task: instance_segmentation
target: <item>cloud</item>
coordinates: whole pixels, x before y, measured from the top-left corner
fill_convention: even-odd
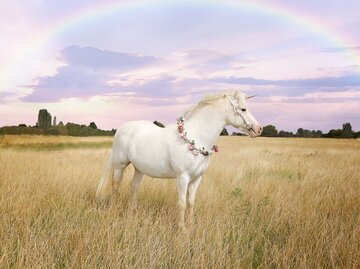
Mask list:
[[[38,83],[33,88],[33,92],[29,95],[21,99],[26,102],[55,102],[65,98],[78,97],[90,97],[96,95],[101,95],[118,91],[129,91],[124,87],[115,87],[108,84],[107,82],[115,78],[118,73],[129,71],[144,67],[150,64],[155,64],[161,60],[157,58],[149,56],[142,56],[134,54],[122,53],[115,52],[86,47],[70,46],[61,51],[61,59],[67,65],[58,68],[55,75],[38,78]]]
[[[154,99],[150,103],[161,103],[163,99],[178,96],[184,96],[189,93],[208,90],[216,84],[208,80],[206,76],[217,70],[229,70],[236,58],[216,51],[200,50],[193,50],[180,53],[172,60],[151,56],[143,56],[135,54],[116,52],[87,47],[69,46],[62,50],[60,58],[65,64],[57,69],[56,74],[38,78],[36,85],[27,86],[33,91],[21,100],[27,102],[57,102],[63,99],[75,97],[80,98],[87,98],[97,95],[119,95],[124,94],[129,96],[142,98],[150,97]]]
[[[108,74],[101,72],[97,72],[91,68],[78,66],[66,66],[58,69],[56,75],[44,77],[40,78],[38,84],[33,88],[33,92],[29,95],[21,99],[26,102],[55,102],[64,98],[79,97],[88,97],[102,93],[109,92],[110,88],[105,84],[106,80],[109,76]]]
[[[14,95],[14,93],[10,92],[0,92],[0,101],[3,102],[4,102],[7,97]]]
[[[346,75],[334,77],[324,77],[304,79],[298,79],[276,80],[272,80],[260,79],[248,77],[237,77],[217,78],[212,80],[219,82],[235,84],[258,85],[275,85],[293,87],[297,87],[301,86],[308,87],[333,87],[356,86],[360,86],[360,74],[352,74],[350,75]]]
[[[179,54],[183,59],[181,60],[185,61],[187,68],[195,68],[199,71],[207,71],[224,70],[231,68],[236,62],[236,58],[232,56],[219,52],[207,50],[195,49],[197,50],[189,50]]]
[[[154,63],[158,60],[156,57],[148,56],[143,56],[134,54],[115,52],[107,50],[103,50],[96,48],[89,47],[69,46],[64,49],[61,53],[62,58],[68,65],[77,66],[85,66],[91,68],[95,70],[104,69],[115,69],[119,71],[123,71],[136,68],[141,67],[145,65]]]
[[[315,103],[346,103],[344,102],[349,103],[355,101],[360,102],[360,96],[349,97],[345,96],[336,97],[328,96],[312,96],[307,95],[303,96],[295,96],[289,97],[279,96],[275,96],[268,98],[268,100],[277,103],[308,103],[306,104]]]
[[[360,44],[359,46],[355,46],[339,47],[330,47],[321,49],[321,52],[330,53],[341,53],[349,51],[360,50]]]
[[[330,77],[325,77],[302,79],[271,80],[265,79],[260,79],[249,77],[225,77],[212,79],[212,81],[223,83],[255,86],[251,93],[263,95],[264,96],[280,95],[287,96],[301,96],[307,93],[314,92],[330,92],[347,91],[351,89],[358,91],[360,90],[360,74],[351,74],[347,75]]]
[[[331,76],[314,78],[273,80],[250,77],[230,76],[217,76],[221,70],[221,74],[228,72],[234,73],[238,67],[233,68],[234,64],[239,61],[236,57],[219,52],[207,50],[193,50],[177,53],[172,60],[151,56],[142,56],[137,54],[123,53],[87,47],[69,46],[61,51],[61,60],[66,64],[58,68],[55,75],[38,78],[38,83],[31,87],[34,91],[21,99],[26,102],[57,102],[63,99],[72,98],[89,98],[93,96],[122,96],[133,102],[146,102],[150,105],[154,105],[175,102],[174,98],[207,91],[230,89],[238,85],[242,86],[253,94],[258,94],[269,101],[271,96],[280,96],[284,102],[300,102],[304,101],[315,102],[325,101],[326,97],[306,97],[306,93],[317,92],[343,92],[351,90],[360,91],[360,74],[355,73],[338,76]],[[304,97],[302,98],[285,99],[285,97]]]

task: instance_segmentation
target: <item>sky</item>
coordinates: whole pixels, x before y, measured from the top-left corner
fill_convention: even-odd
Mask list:
[[[262,125],[273,124],[280,130],[296,131],[299,127],[325,131],[341,127],[343,123],[350,122],[355,130],[360,130],[360,9],[360,0],[315,0],[293,1],[289,0],[243,1],[174,1],[54,0],[0,0],[0,126],[21,124],[35,125],[39,109],[46,108],[58,121],[88,124],[93,121],[102,129],[116,128],[126,121],[135,120],[157,120],[164,123],[173,123],[188,107],[197,103],[205,93],[234,90],[241,90],[250,95],[257,94],[248,104],[250,111]]]

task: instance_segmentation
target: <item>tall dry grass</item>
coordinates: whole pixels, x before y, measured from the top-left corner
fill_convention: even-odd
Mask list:
[[[51,149],[78,148],[89,148],[110,147],[112,144],[113,137],[108,136],[88,137],[57,136],[51,136],[29,135],[4,135],[0,137],[0,148],[7,148],[30,149],[38,150]]]
[[[147,178],[142,182],[139,195],[139,208],[137,214],[127,210],[130,193],[129,183],[132,173],[132,168],[127,169],[122,187],[122,194],[108,206],[100,206],[95,201],[95,191],[107,157],[108,148],[92,148],[52,150],[37,150],[0,147],[0,268],[7,268],[174,268],[360,268],[360,140],[286,139],[224,137],[219,140],[221,152],[213,157],[199,189],[196,204],[196,225],[185,235],[177,231],[176,189],[174,180],[153,179]]]

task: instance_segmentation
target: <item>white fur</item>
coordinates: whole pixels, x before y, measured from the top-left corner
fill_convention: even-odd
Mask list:
[[[192,220],[195,195],[203,174],[208,166],[210,157],[201,155],[196,156],[188,149],[188,145],[180,138],[176,124],[170,124],[164,128],[160,128],[151,122],[145,121],[133,121],[124,124],[117,131],[114,138],[113,149],[109,157],[108,164],[97,190],[97,198],[103,198],[107,196],[107,191],[110,186],[113,192],[118,191],[124,170],[128,164],[132,163],[135,168],[135,173],[132,182],[132,193],[131,204],[132,208],[136,208],[136,198],[139,185],[144,174],[159,178],[177,178],[179,217],[179,227],[185,231],[184,216],[187,200],[190,206],[190,216]],[[197,147],[203,147],[210,151],[225,125],[232,125],[245,131],[253,138],[261,133],[261,127],[249,111],[246,105],[246,96],[237,90],[236,92],[207,96],[195,107],[185,113],[184,127],[189,139],[194,139]],[[245,128],[244,119],[253,126],[251,130]],[[236,106],[236,110],[229,102],[229,97]],[[235,111],[243,113],[239,116]]]

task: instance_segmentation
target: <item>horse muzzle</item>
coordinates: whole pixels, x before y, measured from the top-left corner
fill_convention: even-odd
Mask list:
[[[262,127],[259,125],[251,125],[247,127],[247,130],[250,137],[253,138],[260,136],[262,132]]]

